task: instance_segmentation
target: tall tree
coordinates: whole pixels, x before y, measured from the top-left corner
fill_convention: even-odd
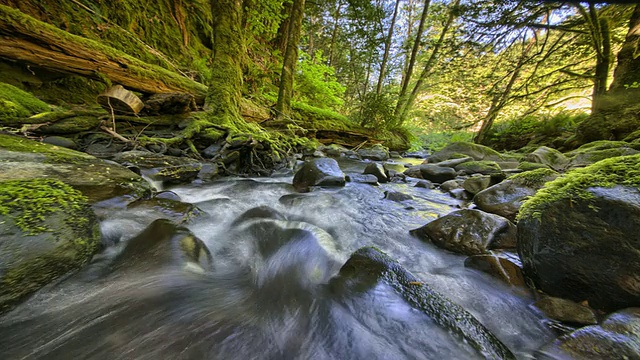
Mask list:
[[[614,74],[614,79],[609,90],[613,92],[625,89],[625,85],[630,87],[634,83],[640,83],[640,4],[637,4],[634,9],[629,21],[629,28],[623,44],[617,56],[618,61]]]
[[[391,21],[389,28],[388,34],[385,41],[385,46],[382,61],[380,66],[380,70],[379,77],[376,89],[376,94],[380,94],[382,90],[383,83],[386,75],[386,69],[390,51],[393,38],[394,31],[399,8],[400,0],[396,0],[394,9]]]
[[[288,39],[283,64],[280,81],[278,100],[276,106],[278,117],[289,116],[291,109],[291,100],[293,96],[293,84],[295,69],[298,58],[298,45],[300,39],[305,0],[293,0],[287,35]]]
[[[407,64],[407,68],[406,72],[403,77],[401,84],[401,89],[398,97],[399,99],[395,112],[397,117],[402,109],[401,108],[406,101],[406,94],[408,87],[408,85],[411,79],[416,60],[420,47],[421,39],[429,8],[430,0],[425,0],[423,9],[416,35],[413,45],[410,57]]]
[[[242,25],[242,0],[216,0],[211,2],[213,18],[213,55],[212,60],[214,65],[211,70],[211,81],[213,85],[209,87],[206,99],[206,107],[215,117],[223,119],[228,118],[240,119],[239,106],[243,84],[242,67],[246,55]]]

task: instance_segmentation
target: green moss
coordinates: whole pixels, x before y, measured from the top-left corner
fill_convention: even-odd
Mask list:
[[[207,91],[206,87],[174,72],[158,66],[149,64],[114,48],[105,45],[100,42],[71,34],[52,25],[45,23],[25,14],[18,10],[0,4],[0,22],[10,27],[15,26],[26,29],[26,31],[36,34],[45,33],[53,42],[58,41],[62,44],[71,42],[87,49],[98,52],[106,56],[109,60],[117,62],[130,73],[146,79],[156,80],[160,80],[168,85],[196,95],[204,95]],[[99,80],[97,73],[94,77]]]
[[[11,85],[4,83],[0,83],[0,123],[6,123],[6,120],[18,118],[26,118],[36,113],[49,111],[50,107],[45,103],[32,95]]]
[[[555,180],[548,183],[521,207],[518,218],[531,217],[539,218],[541,214],[550,203],[564,200],[569,201],[574,201],[579,199],[588,201],[593,195],[587,189],[593,187],[602,187],[609,188],[618,185],[640,188],[640,154],[606,159],[584,168],[574,170]]]
[[[15,136],[0,134],[0,148],[10,151],[32,153],[38,153],[46,156],[48,162],[76,162],[86,160],[95,159],[91,156],[83,153],[60,147],[31,140]]]
[[[624,147],[629,147],[630,144],[624,141],[618,141],[601,140],[597,141],[594,141],[583,145],[579,147],[579,148],[568,153],[569,156],[590,152],[598,150],[603,150],[619,148]]]
[[[548,165],[539,163],[528,162],[526,161],[524,162],[523,162],[518,165],[518,169],[522,170],[526,172],[537,169],[550,169]]]
[[[510,176],[508,179],[522,184],[526,186],[537,188],[541,187],[547,182],[553,179],[559,175],[557,172],[547,167],[539,168]]]
[[[11,216],[14,220],[16,225],[24,232],[29,235],[33,235],[50,230],[43,224],[47,215],[57,211],[62,211],[69,214],[73,214],[70,225],[74,227],[86,225],[87,219],[83,216],[86,209],[82,204],[86,204],[87,198],[78,191],[58,180],[42,179],[33,179],[31,180],[13,180],[0,182],[0,215]]]

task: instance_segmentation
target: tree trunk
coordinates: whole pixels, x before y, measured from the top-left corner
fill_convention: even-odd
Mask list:
[[[411,79],[418,51],[419,51],[422,34],[428,11],[430,3],[430,0],[425,0],[424,6],[421,17],[418,27],[415,40],[413,45],[412,50],[409,61],[407,67],[406,73],[401,84],[401,90],[399,96],[399,100],[395,112],[397,117],[398,116],[402,106],[404,105],[405,100],[402,100],[405,98],[409,83]]]
[[[460,2],[460,0],[456,0],[454,4],[452,5],[446,22],[441,32],[440,36],[433,49],[426,64],[425,65],[418,80],[415,85],[411,93],[404,100],[403,98],[399,99],[398,107],[400,108],[399,115],[397,118],[397,125],[401,125],[406,119],[410,110],[412,108],[418,93],[420,92],[423,84],[431,73],[435,64],[446,35],[456,16],[454,9]]]
[[[0,4],[0,57],[21,61],[42,68],[54,71],[79,75],[99,80],[107,79],[130,89],[146,93],[185,92],[192,94],[202,103],[208,87],[163,68],[145,63],[124,53],[95,41],[71,34],[33,18],[15,9]]]
[[[242,0],[216,0],[211,2],[213,18],[213,38],[214,47],[211,85],[207,94],[206,109],[210,111],[215,117],[240,119],[239,105],[243,83],[242,72],[242,66],[245,54],[244,38],[241,26],[242,16]]]
[[[289,22],[289,27],[287,37],[287,46],[285,54],[281,76],[278,100],[276,105],[276,109],[279,118],[289,115],[291,110],[291,100],[293,96],[293,86],[294,76],[298,55],[298,47],[301,31],[305,0],[293,0],[292,10]]]
[[[334,13],[334,26],[332,32],[329,50],[328,59],[328,65],[333,67],[334,63],[335,46],[338,34],[339,28],[339,21],[341,9],[343,5],[342,0],[338,0],[338,4],[336,9]]]
[[[640,4],[635,6],[629,22],[629,29],[622,47],[618,53],[617,58],[617,66],[614,72],[614,79],[610,88],[610,92],[616,92],[621,90],[625,90],[625,86],[630,86],[635,82],[640,84],[640,56],[636,56],[640,53]]]
[[[381,65],[379,77],[376,89],[376,94],[380,94],[382,90],[382,87],[386,73],[386,68],[390,50],[396,20],[399,6],[401,0],[396,0],[395,6],[389,30],[388,35],[385,42],[385,48]]]
[[[594,79],[594,84],[592,96],[592,112],[597,112],[600,106],[601,97],[606,93],[608,87],[607,84],[610,66],[610,62],[612,57],[612,53],[610,41],[610,37],[609,24],[607,18],[602,18],[598,19],[601,49],[598,53]]]

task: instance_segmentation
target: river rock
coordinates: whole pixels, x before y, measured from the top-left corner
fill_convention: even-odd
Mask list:
[[[461,189],[463,186],[464,179],[452,179],[454,180],[450,180],[446,181],[440,185],[440,189],[443,191],[449,192],[456,189]]]
[[[473,195],[474,195],[487,188],[491,185],[491,177],[488,175],[483,175],[479,176],[473,176],[463,181],[462,187],[468,192]]]
[[[414,198],[410,195],[399,192],[393,191],[385,191],[385,199],[397,202],[400,202],[413,199]]]
[[[573,324],[586,325],[590,325],[597,324],[597,320],[596,315],[592,309],[572,301],[565,299],[547,296],[543,296],[532,305],[539,309],[547,316],[552,319]]]
[[[523,262],[525,275],[532,280],[537,288],[553,296],[561,297],[580,302],[586,299],[592,307],[610,311],[640,304],[640,203],[640,154],[604,160],[588,167],[572,171],[548,184],[534,196],[524,203],[520,211],[518,227],[518,252]]]
[[[422,178],[433,182],[441,184],[456,177],[456,173],[454,169],[447,167],[443,167],[431,164],[424,164],[419,167]]]
[[[150,185],[138,175],[126,168],[112,162],[110,163],[87,154],[14,136],[0,134],[0,156],[3,160],[0,164],[0,181],[9,180],[27,180],[45,178],[59,180],[82,192],[88,199],[89,203],[94,204],[109,199],[120,198],[127,203],[151,194]]]
[[[188,164],[173,166],[159,168],[155,168],[144,173],[154,180],[161,181],[165,184],[170,185],[185,183],[189,183],[197,178],[202,168],[202,165],[196,163],[194,164]]]
[[[311,186],[345,186],[345,176],[335,159],[329,158],[321,158],[308,161],[306,161],[293,177],[293,185],[297,191],[308,191]]]
[[[135,269],[139,272],[166,266],[178,266],[196,272],[203,272],[209,270],[212,265],[212,256],[205,244],[186,228],[177,225],[166,219],[159,219],[154,221],[138,235],[128,241],[124,250],[116,258],[111,266],[115,269]]]
[[[45,143],[52,145],[66,148],[75,150],[77,148],[77,144],[71,139],[65,137],[59,136],[48,136],[44,138],[43,138],[42,142]]]
[[[452,159],[439,162],[438,162],[434,164],[440,166],[445,167],[449,167],[454,168],[458,165],[462,164],[466,162],[473,161],[474,159],[470,157],[461,157],[463,158]],[[429,163],[427,162],[429,161],[425,162],[423,163]]]
[[[521,266],[510,259],[493,254],[483,254],[481,255],[474,255],[465,259],[464,266],[478,270],[488,274],[510,285],[514,286],[525,287],[525,281],[522,272]]]
[[[362,292],[372,288],[381,282],[385,283],[390,286],[406,300],[408,304],[430,317],[434,322],[473,347],[478,352],[478,356],[493,359],[516,359],[509,349],[502,343],[471,314],[442,295],[436,292],[427,284],[418,279],[398,263],[376,248],[366,247],[356,251],[342,267],[337,276],[330,281],[329,285],[333,292],[347,292],[351,289]]]
[[[580,359],[591,360],[614,359],[640,359],[640,308],[629,308],[609,315],[600,325],[596,325],[583,327],[569,334],[563,336],[539,350],[536,358],[545,360],[560,359]]]
[[[546,165],[557,171],[565,169],[569,163],[569,159],[563,154],[557,150],[544,146],[537,149],[533,152],[525,156],[524,160],[530,162],[534,163],[538,163]]]
[[[435,220],[418,229],[410,230],[412,234],[423,240],[432,242],[437,246],[453,252],[469,255],[487,254],[489,249],[504,248],[515,248],[516,230],[515,225],[503,217],[472,209],[463,209],[451,213]]]
[[[404,175],[415,178],[422,179],[422,174],[420,168],[420,166],[409,166],[403,173]]]
[[[428,158],[429,163],[436,163],[451,159],[458,159],[468,157],[478,161],[483,160],[494,161],[503,160],[503,156],[496,151],[486,146],[465,142],[456,142],[446,146],[446,147],[430,156]]]
[[[330,144],[332,145],[323,146],[319,149],[323,152],[328,156],[334,158],[339,158],[343,156],[346,156],[346,154],[351,152],[351,151],[340,145],[336,144]]]
[[[514,222],[523,201],[529,197],[534,195],[546,182],[551,181],[558,177],[558,173],[548,168],[543,168],[522,173],[513,176],[506,180],[479,192],[473,197],[473,201],[479,209],[484,211],[502,216]]]
[[[72,187],[58,180],[33,178],[31,179],[0,181],[0,249],[0,313],[6,311],[43,286],[68,272],[78,269],[90,260],[100,247],[100,232],[96,216],[89,205],[87,197]]]
[[[389,159],[389,153],[386,147],[380,144],[376,144],[370,148],[364,148],[357,151],[358,155],[363,159],[367,159],[377,161],[385,161]]]
[[[432,189],[434,188],[434,184],[430,181],[426,180],[419,180],[415,185],[415,187],[419,188]]]
[[[376,186],[379,185],[377,177],[373,175],[369,174],[360,174],[350,173],[345,175],[345,178],[347,182],[361,183],[368,184]]]
[[[369,174],[373,175],[377,178],[380,183],[384,183],[388,182],[389,178],[388,177],[387,172],[383,166],[379,163],[370,163],[372,164],[368,164],[364,170],[363,174]]]
[[[500,166],[494,161],[469,161],[455,166],[455,170],[461,173],[466,175],[479,174],[485,175],[498,174],[502,172]]]
[[[161,214],[162,218],[168,219],[177,224],[185,223],[203,213],[194,204],[186,203],[174,199],[170,194],[172,192],[164,192],[151,199],[136,201],[128,207],[132,209],[154,211]]]
[[[585,144],[576,149],[566,154],[571,157],[570,164],[571,168],[587,166],[604,159],[620,156],[624,156],[638,154],[638,147],[624,141],[611,141],[603,140]]]

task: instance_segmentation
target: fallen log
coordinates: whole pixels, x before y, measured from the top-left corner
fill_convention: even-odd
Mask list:
[[[31,65],[55,71],[79,75],[103,81],[105,77],[114,83],[120,84],[130,89],[149,94],[172,92],[184,92],[193,94],[199,104],[203,103],[207,90],[206,86],[164,68],[146,63],[115,49],[95,41],[68,33],[49,24],[40,21],[8,6],[0,5],[0,57],[21,61]]]

